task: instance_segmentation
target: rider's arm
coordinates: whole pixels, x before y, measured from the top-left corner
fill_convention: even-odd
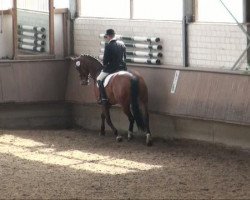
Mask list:
[[[124,62],[126,62],[126,47],[124,45],[124,56],[123,54],[124,58]]]
[[[105,68],[108,64],[110,60],[111,52],[110,54],[110,49],[109,45],[106,45],[105,48],[104,52],[103,63],[103,64]]]

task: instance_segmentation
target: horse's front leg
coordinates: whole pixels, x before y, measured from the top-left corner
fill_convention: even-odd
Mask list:
[[[111,120],[110,115],[110,111],[109,109],[110,107],[106,105],[105,107],[105,105],[103,106],[104,108],[106,121],[107,123],[111,128],[113,132],[116,137],[117,142],[121,142],[122,140],[122,136],[119,134],[118,133],[117,129],[115,128]]]
[[[101,126],[101,130],[100,135],[103,136],[105,135],[105,111],[103,110],[101,114],[101,121],[102,119]]]

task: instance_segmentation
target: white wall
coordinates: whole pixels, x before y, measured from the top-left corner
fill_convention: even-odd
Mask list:
[[[14,57],[13,56],[13,44],[12,39],[13,35],[12,26],[12,17],[9,15],[4,15],[3,22],[3,31],[2,35],[0,32],[0,58],[8,56],[10,58]],[[0,19],[1,21],[1,17]]]
[[[112,28],[116,30],[117,34],[120,34],[130,36],[156,36],[161,38],[161,42],[163,46],[163,66],[182,65],[182,25],[180,22],[160,21],[132,20],[120,20],[85,18],[78,18],[75,22],[75,28],[74,32],[75,42],[75,54],[87,53],[95,56],[99,55],[100,44],[99,34],[104,33],[107,28]],[[246,37],[236,25],[232,24],[223,24],[209,23],[205,24],[199,23],[194,23],[190,25],[188,30],[189,34],[189,38],[190,66],[193,67],[209,68],[226,69],[230,69],[245,49],[247,45]],[[245,69],[247,63],[245,56],[240,64],[241,69]]]

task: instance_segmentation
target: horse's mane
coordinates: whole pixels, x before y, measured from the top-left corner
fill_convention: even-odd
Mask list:
[[[80,57],[86,57],[96,61],[103,67],[103,65],[101,61],[97,58],[88,54],[81,54]]]

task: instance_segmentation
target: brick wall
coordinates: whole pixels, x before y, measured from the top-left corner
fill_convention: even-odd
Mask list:
[[[180,22],[158,21],[121,20],[101,19],[90,19],[78,18],[75,22],[75,30],[74,34],[75,38],[75,54],[87,53],[95,56],[99,56],[100,43],[99,34],[104,33],[107,28],[114,28],[118,34],[130,36],[156,36],[161,38],[161,42],[163,46],[163,60],[164,66],[182,65],[182,25]],[[188,30],[189,34],[189,47],[190,57],[189,61],[191,67],[226,69],[230,69],[245,49],[247,45],[246,37],[236,25],[230,24],[208,24],[194,23],[190,25]],[[247,64],[245,55],[239,66],[243,71]]]
[[[237,25],[213,24],[203,24],[195,23],[190,25],[189,30],[189,43],[190,61],[190,65],[196,67],[218,68],[225,69],[231,68],[242,53],[246,49],[247,43],[247,38]],[[239,64],[240,69],[245,69],[247,63],[245,55]]]
[[[144,36],[161,37],[161,43],[163,46],[164,64],[169,65],[181,65],[182,61],[182,56],[181,27],[181,23],[163,22],[159,22],[139,21],[119,20],[83,19],[77,19],[75,23],[75,53],[78,54],[83,53],[87,53],[95,56],[99,56],[100,43],[99,34],[104,33],[106,29],[111,28],[115,29],[116,33],[126,36]]]

